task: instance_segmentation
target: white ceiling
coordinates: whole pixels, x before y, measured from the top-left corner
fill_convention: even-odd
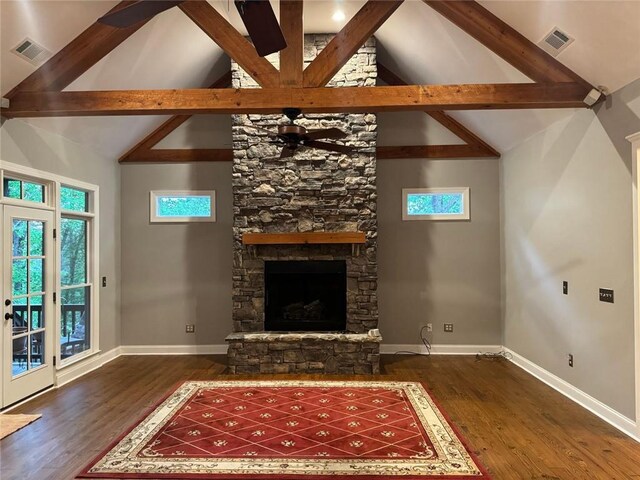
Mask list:
[[[640,1],[480,1],[483,5],[536,43],[556,25],[577,39],[559,55],[558,59],[595,85],[602,85],[613,91],[640,77]],[[229,64],[219,47],[176,8],[156,17],[72,84],[68,90],[183,88],[206,86],[226,70]],[[411,83],[527,82],[527,78],[420,1],[407,0],[377,32],[380,60]],[[114,1],[0,0],[0,89],[4,94],[33,71],[34,67],[8,51],[27,36],[56,52],[118,2]],[[89,118],[29,119],[31,123],[91,147],[109,156],[118,157],[167,117],[93,117]],[[505,151],[554,122],[572,114],[567,110],[456,112],[452,114],[474,130],[501,151]],[[420,114],[412,113],[380,114],[380,144],[455,143],[456,139]],[[169,137],[162,146],[223,147],[230,142],[229,118],[205,116],[185,125]],[[348,19],[364,4],[363,0],[308,0],[305,4],[305,32],[335,32],[342,26],[331,19],[332,12],[340,5]],[[241,31],[245,33],[233,3],[226,0],[216,0],[210,2]],[[212,135],[206,135],[207,129],[217,131]],[[277,2],[272,2],[277,13]]]

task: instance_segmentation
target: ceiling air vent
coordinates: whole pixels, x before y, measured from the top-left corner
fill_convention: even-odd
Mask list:
[[[23,59],[36,66],[44,62],[52,53],[28,37],[17,46],[13,49],[11,51]]]
[[[571,44],[575,39],[556,27],[537,44],[545,51],[553,56],[556,56]]]

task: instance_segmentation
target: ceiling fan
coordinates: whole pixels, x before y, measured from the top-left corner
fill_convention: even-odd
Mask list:
[[[341,139],[346,137],[348,134],[337,128],[332,128],[313,130],[308,130],[304,127],[294,123],[301,112],[299,108],[286,108],[282,111],[290,120],[289,124],[278,126],[277,132],[272,131],[261,127],[245,125],[244,127],[256,129],[265,132],[273,139],[272,143],[283,146],[279,159],[292,157],[297,149],[303,147],[318,149],[346,154],[351,154],[355,152],[354,148],[347,146],[334,143],[322,142],[317,140],[324,139]]]
[[[263,57],[284,49],[287,45],[277,19],[269,1],[259,0],[234,0],[235,5],[254,45],[259,56]],[[185,0],[137,0],[98,19],[98,22],[104,24],[119,28],[125,28],[144,20],[149,19],[162,12],[180,4]]]

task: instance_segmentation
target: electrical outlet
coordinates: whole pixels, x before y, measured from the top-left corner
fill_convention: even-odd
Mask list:
[[[193,324],[187,324],[186,327],[186,333],[195,333],[195,325]]]
[[[449,333],[453,332],[453,324],[451,323],[445,323],[444,326],[444,332],[448,332]]]
[[[573,354],[568,354],[568,361],[569,367],[573,367],[574,365],[574,363]]]
[[[567,281],[563,281],[563,293],[564,295],[568,295],[568,283]]]
[[[428,323],[427,325],[426,323],[426,331],[429,333],[433,332],[433,325],[432,323]]]

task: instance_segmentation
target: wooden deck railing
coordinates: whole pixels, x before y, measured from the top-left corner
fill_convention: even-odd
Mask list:
[[[79,305],[62,305],[61,310],[61,358],[63,359],[90,348],[90,322],[85,314],[87,305],[81,304]],[[28,309],[26,305],[13,305],[14,323],[14,331],[26,331],[28,328]],[[38,324],[42,323],[43,307],[40,305],[31,305],[31,319],[37,319]],[[72,336],[81,331],[84,333],[79,338]]]

